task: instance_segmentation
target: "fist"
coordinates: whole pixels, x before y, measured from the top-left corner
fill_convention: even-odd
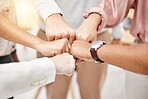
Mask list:
[[[56,73],[59,75],[64,75],[71,76],[73,73],[75,69],[75,61],[72,55],[71,55],[67,53],[63,53],[63,54],[55,56],[52,58],[51,59],[55,65],[56,69]]]
[[[97,31],[96,28],[93,27],[91,27],[92,25],[89,22],[86,22],[86,21],[76,30],[76,38],[77,40],[82,40],[87,42],[92,43],[92,42],[96,41],[97,38]],[[91,25],[91,26],[90,25]]]
[[[69,47],[68,40],[66,39],[62,39],[53,41],[49,42],[45,42],[47,41],[41,43],[41,44],[36,45],[39,46],[37,48],[39,52],[40,52],[45,56],[53,56],[64,53],[65,52],[69,52]]]
[[[90,61],[94,61],[91,56],[91,54],[89,50],[90,46],[90,43],[89,43],[85,41],[79,40],[78,40],[74,41],[74,43],[72,45],[70,53],[75,57],[81,60]]]
[[[58,39],[67,38],[70,44],[72,44],[72,43],[75,39],[75,37],[76,35],[74,30],[66,24],[64,20],[61,15],[57,14],[55,14],[50,16],[49,16],[46,21],[46,34],[49,41],[58,40]]]
[[[91,43],[97,40],[97,30],[99,23],[100,25],[101,18],[99,14],[90,14],[90,16],[86,19],[85,20],[82,24],[76,31],[76,39],[79,40],[83,40],[87,42]]]

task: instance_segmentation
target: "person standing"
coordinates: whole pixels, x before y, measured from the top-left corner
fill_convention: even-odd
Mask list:
[[[6,63],[10,63],[13,62],[13,57],[12,59],[11,53],[15,51],[15,43],[4,39],[0,37],[0,64]],[[4,15],[6,17],[10,20],[15,24],[17,23],[15,9],[14,10],[14,5],[12,0],[1,0],[0,3],[1,4],[0,9],[0,14]],[[14,98],[9,98],[12,99]]]
[[[54,56],[56,57],[51,58],[43,57],[45,58],[36,59],[31,61],[21,62],[10,63],[4,64],[0,64],[0,86],[0,98],[2,99],[17,95],[38,87],[44,86],[44,85],[53,83],[55,80],[56,73],[58,75],[65,75],[69,76],[73,73],[75,65],[75,61],[72,55],[67,54],[69,53],[63,53],[65,54]]]
[[[32,48],[33,48],[38,51],[42,53],[43,55],[48,56],[53,56],[58,54],[62,54],[62,53],[67,51],[68,47],[68,43],[67,39],[55,40],[57,41],[51,42],[47,42],[40,39],[30,34],[19,28],[15,25],[13,23],[17,23],[16,22],[16,18],[15,11],[14,7],[13,2],[12,0],[1,0],[0,3],[1,4],[0,11],[0,19],[1,17],[0,24],[0,43],[0,62],[1,64],[13,62],[11,55],[11,54],[15,49],[15,44],[14,42],[16,42]],[[51,2],[50,5],[52,9],[52,5],[56,7],[57,7],[55,3],[56,2]],[[59,13],[61,12],[58,10],[54,10],[56,11],[50,12],[53,14],[58,12]],[[59,46],[55,46],[55,44],[59,44]],[[13,99],[13,97],[9,98],[12,99]],[[71,73],[72,72],[68,73],[71,74]],[[14,22],[12,23],[10,22]],[[25,39],[24,37],[25,35]],[[13,42],[11,42],[12,40]],[[44,46],[44,50],[43,48]],[[8,18],[5,18],[6,17]],[[7,41],[8,40],[10,41]]]
[[[93,35],[89,33],[93,33],[91,29],[85,27],[91,27],[100,30],[105,27],[109,27],[111,28],[117,26],[126,17],[128,13],[130,8],[132,8],[135,10],[130,31],[131,33],[135,38],[134,44],[137,44],[135,45],[128,46],[118,45],[106,45],[101,41],[94,43],[97,46],[101,45],[100,46],[100,47],[101,48],[97,47],[96,54],[89,51],[89,48],[94,48],[93,47],[93,45],[90,47],[90,44],[85,42],[82,43],[82,41],[76,41],[73,45],[72,49],[73,48],[72,52],[74,56],[84,60],[91,60],[95,59],[93,56],[94,54],[98,56],[96,60],[106,62],[127,70],[126,90],[127,94],[127,99],[147,99],[148,97],[147,93],[148,91],[148,61],[148,31],[148,10],[147,12],[148,6],[148,1],[146,0],[140,1],[142,0],[101,0],[96,6],[85,11],[84,16],[84,18],[86,18],[84,25],[81,26],[81,31],[85,33],[87,34],[85,35]],[[90,24],[94,24],[95,25],[90,25]],[[78,50],[79,47],[79,52]]]
[[[86,41],[91,38],[91,42],[92,42],[99,39],[104,40],[109,44],[111,41],[111,37],[109,31],[106,29],[101,30],[103,31],[98,32],[94,30],[95,35],[92,36],[97,36],[94,40],[91,36],[87,37],[87,35],[83,34],[82,35],[82,37],[80,33],[78,34],[79,29],[78,29],[81,24],[82,24],[84,20],[82,16],[84,10],[95,5],[98,1],[99,0],[55,0],[59,7],[62,11],[63,17],[59,15],[60,16],[56,17],[58,14],[49,15],[46,19],[43,17],[45,13],[42,12],[41,6],[45,8],[43,9],[48,9],[47,5],[50,1],[51,0],[47,0],[47,4],[41,3],[40,4],[40,5],[35,7],[39,10],[39,14],[43,19],[43,20],[39,22],[40,30],[38,33],[38,37],[39,37],[47,41],[51,41],[63,38],[68,38],[70,43],[71,43],[76,39],[80,39]],[[105,79],[107,68],[107,64],[101,64],[98,66],[99,65],[94,63],[88,62],[87,62],[77,65],[77,70],[76,70],[78,74],[78,84],[80,89],[81,97],[85,99],[90,98],[97,98],[97,99],[101,98],[101,90]],[[56,82],[53,84],[46,87],[47,92],[47,95],[48,99],[52,98],[59,99],[59,98],[64,99],[66,98],[69,87],[69,84],[71,80],[71,77],[61,76],[58,75],[56,78]],[[118,38],[117,39],[122,37],[122,32],[121,35],[115,36],[114,37],[114,38]],[[42,57],[44,56],[39,53],[38,52],[38,57]],[[52,17],[56,19],[54,20],[53,20],[49,17]],[[56,18],[61,18],[63,20],[62,21],[58,19]],[[60,23],[57,25],[52,25],[56,23]],[[46,10],[46,13],[50,12],[48,11],[50,10]],[[52,91],[52,94],[48,94],[49,93],[51,93]],[[63,29],[66,28],[65,30]],[[76,32],[73,31],[75,30]],[[61,86],[62,84],[62,88]]]

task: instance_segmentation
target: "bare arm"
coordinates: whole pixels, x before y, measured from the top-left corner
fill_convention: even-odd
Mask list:
[[[12,23],[6,18],[4,16],[0,15],[0,37],[1,37],[8,40],[24,45],[32,48],[42,53],[43,55],[48,56],[52,56],[56,54],[60,54],[64,52],[65,52],[65,51],[68,46],[68,41],[65,39],[57,40],[52,42],[48,42],[41,39],[29,33],[18,27]]]
[[[100,58],[101,59],[110,64],[112,64],[124,69],[134,72],[135,72],[148,75],[148,44],[141,44],[139,45],[128,46],[112,45],[106,45],[99,49],[97,53]]]
[[[75,32],[71,27],[67,25],[62,16],[62,12],[56,3],[55,0],[31,0],[33,4],[39,13],[40,16],[44,19],[46,26],[45,30],[46,34],[47,37],[49,41],[60,40],[58,39],[66,38],[68,39],[70,44],[73,44],[71,43],[75,40],[75,36],[76,36]]]
[[[146,43],[144,44],[130,46],[114,45],[105,45],[98,50],[97,53],[100,59],[108,63],[119,67],[130,71],[142,74],[148,75],[148,44]],[[86,42],[82,41],[75,41],[72,46],[71,52],[74,56],[83,60],[91,61],[95,61],[92,58],[89,50],[90,44]]]
[[[18,27],[12,23],[6,18],[4,16],[0,15],[0,20],[1,18],[0,23],[0,37],[4,38],[11,41],[16,42],[29,47],[36,49],[34,45],[38,44],[44,41],[38,38],[39,37],[33,36],[34,35],[28,33],[22,29]]]

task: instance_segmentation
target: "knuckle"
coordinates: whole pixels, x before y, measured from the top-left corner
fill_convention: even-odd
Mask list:
[[[53,34],[49,32],[45,34],[48,34],[46,35],[53,36]]]
[[[75,34],[79,37],[82,35],[79,33]]]
[[[65,35],[64,32],[62,32],[60,33],[62,37]]]
[[[86,36],[82,36],[81,39],[85,41],[89,38]]]
[[[76,44],[74,43],[77,43],[77,41],[74,41],[72,45],[72,46]]]
[[[69,32],[66,30],[62,32],[64,35],[68,35]]]
[[[74,37],[76,36],[76,33],[75,32],[71,32],[71,36]]]
[[[67,44],[68,43],[68,39],[64,38],[64,42]]]
[[[66,41],[66,38],[62,38],[61,40],[60,38],[61,44],[62,42],[63,46]]]
[[[63,48],[59,49],[57,53],[60,54],[62,53],[62,49]]]
[[[76,32],[73,30],[69,30],[70,33],[74,34]]]
[[[61,53],[63,49],[63,47],[60,49],[59,50]]]
[[[50,38],[53,38],[55,36],[52,34],[48,34],[49,39]]]
[[[61,38],[61,35],[56,35],[57,40],[58,39]]]
[[[62,32],[54,34],[56,36],[62,36]]]
[[[80,39],[80,35],[76,35],[76,39],[79,40]]]
[[[67,33],[62,36],[65,38],[69,38],[69,34]]]

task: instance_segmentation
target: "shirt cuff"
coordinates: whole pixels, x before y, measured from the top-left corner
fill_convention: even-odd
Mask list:
[[[107,18],[105,13],[104,10],[98,7],[94,7],[90,9],[89,9],[84,12],[83,16],[85,19],[89,17],[90,14],[95,13],[99,13],[97,14],[101,15],[101,22],[98,26],[98,31],[99,31],[105,27],[107,23]]]
[[[62,12],[55,2],[56,1],[52,1],[48,2],[42,2],[42,4],[40,4],[37,8],[38,11],[40,15],[43,19],[45,22],[47,18],[47,17],[53,14],[59,13],[60,14],[64,14]]]

